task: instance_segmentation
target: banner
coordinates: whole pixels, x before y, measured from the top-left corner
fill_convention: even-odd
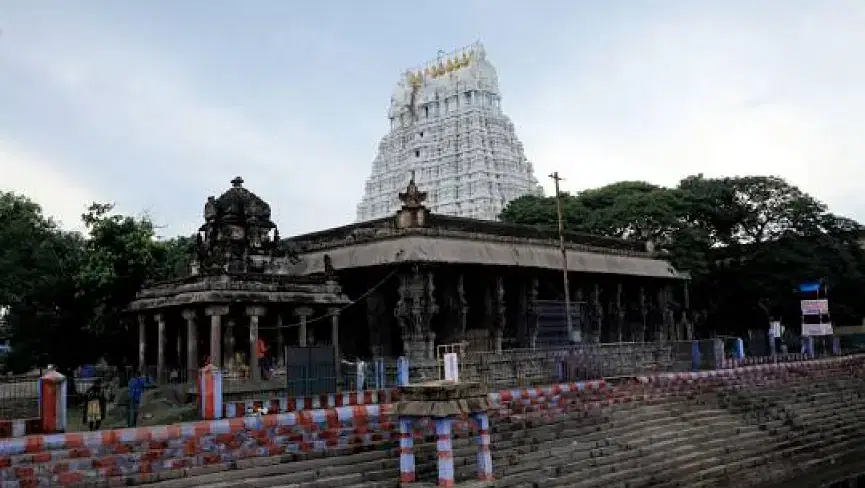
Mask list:
[[[829,315],[829,305],[827,299],[818,299],[816,300],[802,300],[800,301],[802,315]]]
[[[819,293],[821,286],[820,282],[810,282],[806,283],[798,284],[798,291],[801,293]]]
[[[824,324],[802,324],[802,336],[822,336],[833,335],[833,328],[831,323]]]

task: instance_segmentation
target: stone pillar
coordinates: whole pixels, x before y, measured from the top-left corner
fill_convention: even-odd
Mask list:
[[[309,307],[302,307],[295,309],[293,313],[298,317],[299,321],[298,344],[301,347],[306,347],[308,344],[308,338],[307,319],[313,313],[313,309]]]
[[[39,401],[42,431],[46,434],[61,433],[66,431],[67,423],[67,378],[52,368],[50,368],[48,372],[38,380]]]
[[[261,372],[259,366],[258,350],[259,332],[259,317],[266,315],[266,308],[259,306],[250,306],[246,308],[246,313],[249,317],[249,339],[250,343],[249,350],[250,357],[249,361],[250,372],[250,376],[253,381],[261,381]]]
[[[495,311],[496,315],[495,320],[495,328],[494,332],[495,344],[495,352],[499,354],[502,352],[503,344],[503,336],[506,325],[507,316],[506,314],[505,293],[504,278],[501,276],[496,277],[495,292]]]
[[[154,316],[158,326],[157,358],[156,375],[156,383],[163,383],[166,378],[165,372],[166,334],[166,322],[164,314],[159,313]]]
[[[277,366],[284,367],[286,363],[285,353],[284,334],[284,327],[282,317],[282,313],[277,313],[276,319],[277,345],[276,344],[277,349],[276,354],[277,362]]]
[[[236,339],[235,322],[232,318],[227,318],[223,342],[224,359],[223,363],[227,368],[232,362],[234,358],[236,350],[235,349]],[[235,365],[236,367],[240,365]]]
[[[342,378],[341,371],[341,356],[339,338],[339,317],[340,309],[335,307],[328,310],[331,317],[331,340],[333,348],[334,360],[334,365],[336,378],[340,379]]]
[[[138,316],[138,335],[139,339],[138,350],[138,369],[140,372],[144,372],[146,368],[146,332],[147,316],[143,314]]]
[[[438,487],[454,487],[455,483],[453,453],[452,444],[452,419],[447,417],[435,419],[435,428],[437,439],[436,445],[438,465]]]
[[[533,349],[536,347],[539,324],[539,317],[537,308],[537,304],[539,293],[539,282],[538,278],[532,278],[529,291],[528,304],[527,320],[529,339],[529,347]]]
[[[620,343],[624,341],[624,333],[625,319],[626,312],[624,307],[622,297],[623,299],[624,289],[623,285],[620,281],[617,285],[614,309],[615,307],[616,333],[616,341]]]
[[[211,364],[221,369],[223,364],[222,359],[222,331],[221,325],[222,317],[228,315],[229,311],[228,305],[213,305],[205,308],[205,314],[211,318],[211,326],[209,355]]]
[[[195,309],[187,309],[182,312],[183,317],[186,321],[187,331],[187,343],[186,372],[191,382],[198,369],[198,353],[197,330],[197,313]]]

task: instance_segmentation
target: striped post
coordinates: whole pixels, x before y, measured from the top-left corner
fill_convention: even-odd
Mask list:
[[[409,417],[400,417],[398,421],[400,434],[399,441],[399,447],[400,483],[410,483],[414,482],[416,478],[415,471],[415,459],[413,451],[413,419]]]
[[[44,375],[39,379],[38,386],[40,406],[40,413],[42,429],[43,433],[61,433],[66,431],[67,423],[67,382],[66,377],[52,368]]]
[[[691,351],[692,371],[696,372],[700,370],[701,357],[700,346],[699,341],[695,340],[692,343]]]
[[[223,391],[222,372],[211,363],[200,370],[198,390],[199,390],[199,403],[203,420],[218,420],[222,418],[223,414]]]
[[[437,438],[436,449],[437,447],[438,471],[438,487],[455,487],[455,481],[452,442],[452,418],[435,418],[435,427]]]
[[[385,370],[385,366],[384,359],[379,357],[374,359],[375,381],[375,386],[376,390],[381,390],[386,388]]]
[[[479,481],[493,481],[493,470],[490,446],[490,431],[489,418],[487,412],[483,412],[474,414],[478,427],[477,443],[478,447],[477,460],[477,473]]]
[[[744,347],[744,342],[742,338],[736,338],[735,343],[735,347],[734,351],[736,359],[741,360],[745,358]]]
[[[356,390],[359,392],[364,391],[365,387],[365,373],[366,365],[364,361],[357,361],[356,366]]]
[[[409,360],[404,356],[400,356],[397,361],[397,376],[398,386],[409,386],[410,370],[410,365]]]

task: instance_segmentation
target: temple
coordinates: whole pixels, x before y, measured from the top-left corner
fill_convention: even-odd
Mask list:
[[[194,258],[187,277],[153,284],[140,291],[128,309],[138,319],[138,364],[142,370],[155,363],[155,377],[164,382],[170,371],[185,371],[194,376],[205,361],[233,372],[242,371],[250,380],[260,380],[262,375],[258,362],[259,340],[283,361],[285,339],[305,347],[315,335],[327,337],[331,367],[339,369],[339,311],[349,303],[331,273],[316,273],[305,276],[292,275],[290,271],[298,259],[282,245],[277,228],[271,219],[270,205],[242,186],[244,181],[239,177],[231,181],[232,187],[218,198],[209,197],[204,208],[204,223],[198,231]],[[209,327],[202,327],[204,319],[209,321]]]
[[[534,175],[532,164],[527,160],[521,143],[516,136],[513,123],[502,111],[498,77],[481,44],[477,43],[449,54],[443,54],[420,67],[406,71],[397,84],[388,112],[390,131],[380,142],[370,176],[366,181],[362,199],[357,208],[357,221],[368,221],[392,215],[401,207],[396,195],[407,183],[408,175],[414,172],[417,181],[428,193],[427,204],[432,213],[494,221],[508,202],[526,194],[538,194],[542,192]]]
[[[299,256],[294,272],[311,277],[332,269],[346,295],[364,305],[344,310],[340,320],[355,325],[342,347],[345,353],[358,357],[405,355],[415,360],[434,360],[436,346],[460,343],[472,350],[500,351],[507,348],[528,348],[563,345],[572,341],[585,342],[660,341],[693,338],[688,311],[687,279],[676,271],[652,243],[571,233],[566,234],[570,290],[563,290],[561,253],[556,230],[444,215],[432,211],[425,204],[430,195],[410,174],[405,190],[394,193],[401,207],[390,216],[290,238],[287,245]],[[569,294],[576,337],[567,337],[564,295]]]

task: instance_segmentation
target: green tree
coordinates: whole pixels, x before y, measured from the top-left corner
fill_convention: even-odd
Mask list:
[[[766,327],[769,316],[782,315],[791,319],[797,315],[798,303],[793,290],[797,284],[807,280],[821,279],[830,283],[835,290],[832,302],[833,313],[844,321],[857,321],[865,312],[853,291],[865,285],[865,257],[857,241],[861,227],[853,220],[831,214],[823,203],[780,178],[759,176],[724,178],[712,178],[696,175],[683,179],[676,188],[665,188],[643,182],[625,181],[563,197],[566,207],[566,228],[626,239],[650,239],[669,251],[669,258],[677,268],[691,274],[692,307],[712,331],[741,333],[745,328]],[[507,222],[539,225],[556,223],[555,198],[524,197],[511,203],[500,217]]]

